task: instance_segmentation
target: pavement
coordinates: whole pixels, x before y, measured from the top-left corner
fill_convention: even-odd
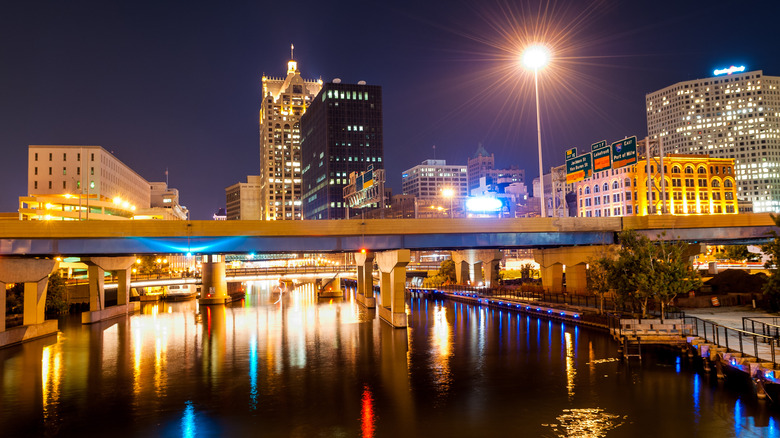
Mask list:
[[[753,309],[751,304],[746,306],[737,306],[717,307],[705,308],[683,309],[686,316],[693,316],[702,319],[712,321],[718,324],[729,327],[742,330],[742,317],[780,317],[777,313],[772,313],[759,309]]]
[[[767,361],[777,363],[780,359],[780,349],[777,338],[771,341],[762,336],[755,336],[741,332],[743,328],[743,317],[772,317],[776,318],[780,317],[777,313],[772,313],[759,309],[754,309],[750,306],[733,306],[713,308],[684,309],[686,316],[694,316],[700,319],[714,322],[722,326],[740,330],[740,332],[722,329],[714,329],[711,325],[707,328],[699,325],[699,336],[704,337],[711,342],[715,341],[718,344],[761,359]],[[770,336],[777,333],[774,327],[768,328]],[[748,324],[747,331],[752,332],[752,327]],[[764,322],[771,324],[773,320],[765,320]],[[762,332],[759,328],[755,332]]]

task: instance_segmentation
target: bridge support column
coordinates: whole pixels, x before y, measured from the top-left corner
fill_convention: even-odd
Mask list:
[[[563,291],[563,265],[559,263],[554,263],[548,266],[540,266],[540,272],[542,280],[542,285],[545,291],[550,292],[559,293]]]
[[[227,289],[227,285],[225,273],[225,263],[223,254],[210,254],[203,256],[201,269],[202,277],[202,289],[201,296],[199,303],[203,305],[219,304],[223,304],[228,300]]]
[[[82,324],[89,324],[120,316],[125,316],[140,309],[140,302],[129,302],[130,280],[130,271],[136,257],[90,257],[82,260],[87,264],[90,310],[82,313]],[[117,304],[113,306],[106,306],[104,280],[105,271],[116,274],[118,278],[117,291]]]
[[[590,246],[565,247],[534,250],[534,259],[540,266],[543,288],[549,292],[562,292],[563,265],[566,265],[566,291],[570,293],[582,294],[586,293],[586,265],[589,261],[610,253],[611,245],[594,245]]]
[[[464,284],[469,281],[470,277],[470,267],[468,263],[464,260],[457,260],[456,262],[454,256],[453,257],[454,262],[455,260],[456,280],[456,284]]]
[[[6,258],[2,257],[0,263],[0,347],[6,346],[38,338],[56,333],[58,329],[58,323],[56,319],[45,321],[45,303],[49,276],[58,268],[57,260],[42,259]],[[6,287],[8,283],[23,283],[23,326],[7,329],[5,320],[6,306]]]
[[[376,299],[373,290],[373,276],[374,252],[355,253],[355,259],[357,267],[357,282],[356,301],[364,306],[368,308],[376,308]]]
[[[473,269],[473,273],[470,277],[472,285],[476,286],[483,282],[485,287],[492,287],[495,283],[495,271],[497,264],[503,259],[503,253],[499,250],[471,250],[451,251],[452,260],[455,261],[457,282],[461,284],[465,283],[462,274],[458,274],[458,267],[461,266],[460,271],[462,273],[465,266],[470,266],[467,271]],[[483,275],[483,267],[484,269],[484,278]]]
[[[587,294],[587,266],[584,262],[572,265],[566,265],[566,292],[572,294],[584,295]]]
[[[392,326],[396,328],[407,328],[407,315],[405,311],[405,296],[406,266],[410,261],[410,251],[405,249],[382,252],[376,254],[377,263],[379,268],[380,276],[380,292],[381,304],[378,309],[380,318],[384,320]]]

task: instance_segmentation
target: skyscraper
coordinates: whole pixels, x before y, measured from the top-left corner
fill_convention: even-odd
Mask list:
[[[708,154],[714,158],[734,158],[739,199],[752,202],[754,212],[780,212],[780,77],[764,76],[762,71],[739,72],[745,68],[732,68],[714,72],[723,75],[707,78],[681,82],[651,93],[646,96],[648,132],[651,137],[661,136],[664,153],[693,154]]]
[[[383,153],[382,91],[380,86],[368,85],[363,81],[353,84],[342,84],[339,78],[330,83],[326,83],[301,120],[302,131],[301,148],[303,152],[303,210],[305,219],[340,219],[345,217],[345,205],[343,197],[344,186],[348,185],[350,172],[365,172],[370,165],[375,169],[384,168]]]
[[[305,80],[301,77],[296,61],[291,59],[288,63],[287,76],[283,78],[262,77],[263,91],[262,103],[259,116],[260,152],[261,157],[260,180],[260,208],[261,218],[265,220],[288,220],[301,219],[301,160],[300,137],[300,119],[322,87],[322,80]]]

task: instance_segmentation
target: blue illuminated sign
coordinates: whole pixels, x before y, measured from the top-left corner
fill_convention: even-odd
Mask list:
[[[738,67],[734,66],[730,66],[730,67],[722,69],[718,69],[714,70],[714,74],[715,76],[722,75],[726,74],[729,75],[733,73],[738,73],[743,72],[747,69],[746,68],[745,66],[740,66]]]

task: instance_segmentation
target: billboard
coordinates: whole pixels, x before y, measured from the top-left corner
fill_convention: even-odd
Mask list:
[[[612,168],[616,169],[630,165],[636,164],[637,160],[636,141],[636,135],[628,138],[612,143],[611,147],[612,157]]]
[[[568,184],[581,181],[592,176],[592,157],[591,152],[583,155],[577,156],[566,161],[566,183]]]

